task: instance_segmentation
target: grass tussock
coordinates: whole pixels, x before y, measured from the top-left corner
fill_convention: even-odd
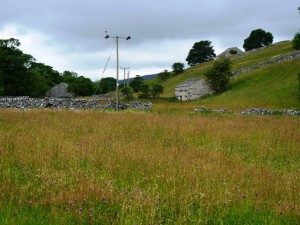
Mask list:
[[[189,224],[250,224],[284,224],[296,224],[300,218],[299,173],[300,151],[300,123],[298,117],[273,117],[222,115],[163,115],[144,113],[102,113],[90,111],[79,112],[38,110],[26,111],[0,110],[0,212],[0,224]]]

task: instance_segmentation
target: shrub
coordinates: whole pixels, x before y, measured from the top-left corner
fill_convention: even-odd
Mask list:
[[[299,32],[295,34],[293,40],[293,48],[297,50],[300,50],[300,32]]]
[[[133,89],[130,87],[126,87],[128,86],[124,87],[121,89],[121,93],[124,95],[124,99],[127,100],[132,100],[133,98]]]
[[[220,93],[226,91],[229,85],[229,80],[231,76],[232,72],[231,71],[231,66],[232,62],[227,58],[224,59],[220,61],[217,61],[214,63],[212,68],[210,69],[204,74],[208,81],[211,87],[216,93]]]
[[[152,87],[151,92],[152,97],[154,98],[158,98],[160,95],[161,94],[163,93],[164,89],[162,85],[158,84],[154,84]]]
[[[149,85],[144,83],[143,83],[140,88],[140,92],[142,92],[137,96],[140,98],[150,98],[150,90],[151,92]]]
[[[300,73],[298,73],[298,78],[299,84],[298,95],[300,101]]]
[[[235,55],[233,54],[237,54],[237,51],[233,49],[232,48],[229,52],[229,53]]]
[[[177,75],[183,72],[184,70],[184,63],[177,62],[173,64],[172,67],[173,71],[175,74],[176,75]]]
[[[164,71],[158,74],[158,78],[162,80],[163,81],[165,81],[169,79],[171,75],[168,71],[169,70],[164,70]]]

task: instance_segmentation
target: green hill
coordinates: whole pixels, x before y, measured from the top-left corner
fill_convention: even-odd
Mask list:
[[[233,110],[239,110],[256,107],[271,109],[300,109],[300,103],[298,99],[298,82],[297,75],[300,71],[300,58],[296,59],[274,64],[245,73],[239,75],[230,81],[230,89],[223,94],[211,96],[204,99],[195,100],[183,103],[179,102],[184,107],[193,107],[203,105],[213,108],[225,108]],[[270,46],[253,53],[237,59],[232,59],[233,65],[233,71],[258,64],[280,56],[295,52],[292,46],[291,42],[282,42]],[[177,76],[174,76],[165,82],[161,82],[164,88],[164,94],[160,97],[169,98],[174,97],[174,87],[190,78],[203,77],[204,72],[213,65],[214,62],[208,62],[187,69],[184,73]],[[159,82],[158,78],[147,81],[148,84]],[[177,102],[173,102],[172,104],[177,104]]]

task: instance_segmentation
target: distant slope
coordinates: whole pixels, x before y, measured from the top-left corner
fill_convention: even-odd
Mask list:
[[[145,81],[156,78],[158,75],[159,74],[149,74],[151,75],[147,75],[141,76],[144,80]],[[124,80],[119,80],[119,84],[121,85],[125,83],[124,82]],[[129,82],[130,82],[135,78],[129,78]],[[126,83],[128,81],[126,80],[125,80]]]
[[[277,109],[284,109],[289,108],[293,109],[300,108],[298,97],[298,86],[297,73],[300,72],[300,58],[297,59],[268,66],[258,69],[240,75],[230,80],[231,88],[226,92],[220,95],[198,100],[192,101],[191,104],[199,103],[200,104],[215,108],[225,108],[238,110],[247,108],[258,107]],[[260,63],[285,54],[295,52],[292,48],[291,42],[283,42],[268,47],[252,54],[237,59],[233,59],[233,71]],[[189,78],[202,77],[204,72],[213,65],[214,62],[208,62],[187,69],[183,74],[173,77],[165,82],[160,83],[164,86],[165,91],[162,97],[174,97],[174,87]],[[148,83],[161,82],[157,78],[156,78],[148,81]]]

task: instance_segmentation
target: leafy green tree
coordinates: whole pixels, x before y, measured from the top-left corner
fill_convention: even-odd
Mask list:
[[[68,88],[70,92],[74,93],[77,96],[89,96],[93,94],[94,90],[93,82],[88,78],[86,78],[82,76],[79,76],[74,82],[70,84]]]
[[[183,72],[184,70],[184,63],[177,62],[173,64],[172,67],[173,71],[175,74],[176,75],[177,75]]]
[[[133,90],[135,93],[138,93],[140,90],[141,85],[145,82],[144,81],[142,77],[138,75],[129,83],[129,85]]]
[[[112,91],[116,90],[116,79],[112,77],[106,77],[108,78],[103,78],[99,81],[95,83],[95,86],[96,94],[104,94],[109,92]]]
[[[300,32],[299,32],[295,34],[292,43],[293,41],[293,48],[297,50],[300,50]]]
[[[0,93],[3,95],[14,96],[27,95],[31,96],[31,92],[33,91],[32,87],[34,86],[33,81],[33,75],[28,69],[35,60],[31,55],[25,54],[18,48],[20,44],[19,40],[13,38],[0,40]]]
[[[150,90],[151,92],[150,87],[148,84],[144,83],[143,83],[140,88],[140,92],[141,92],[138,97],[141,98],[146,98],[144,99],[149,98],[150,98]]]
[[[299,82],[298,95],[300,101],[300,73],[298,73],[298,84]]]
[[[32,62],[29,70],[39,74],[40,76],[44,78],[46,82],[49,87],[52,87],[62,82],[63,81],[63,77],[60,75],[58,71],[54,70],[53,69],[51,66],[46,65],[42,63],[34,62]]]
[[[213,65],[212,68],[205,72],[205,74],[204,74],[211,87],[216,93],[220,93],[224,92],[228,88],[231,75],[232,74],[231,69],[232,62],[227,58],[224,59],[220,61],[216,61]]]
[[[158,78],[162,80],[163,81],[165,81],[169,79],[171,75],[168,71],[169,70],[164,70],[164,71],[158,74]]]
[[[273,37],[272,33],[264,31],[265,30],[260,29],[256,29],[256,30],[251,31],[250,36],[244,40],[244,43],[243,48],[247,51],[267,46],[273,43]]]
[[[211,47],[211,42],[207,40],[203,40],[205,41],[201,41],[194,43],[194,44],[187,57],[186,60],[188,63],[188,65],[193,66],[209,61],[213,60],[216,56],[214,52],[214,50],[212,46]]]
[[[65,83],[69,84],[73,83],[76,79],[77,77],[78,79],[78,74],[76,72],[68,71],[64,71],[61,76],[62,76],[62,81]]]
[[[125,86],[125,88],[124,86],[121,90],[121,92],[124,96],[124,99],[127,100],[132,100],[134,98],[133,95],[133,89],[130,87]]]
[[[162,85],[158,84],[154,84],[151,89],[151,94],[153,98],[158,98],[160,95],[161,94],[163,93],[164,89]]]
[[[52,87],[49,87],[46,80],[38,73],[33,71],[32,73],[31,80],[31,84],[32,86],[30,88],[30,95],[28,96],[35,97],[44,97],[46,92]]]

